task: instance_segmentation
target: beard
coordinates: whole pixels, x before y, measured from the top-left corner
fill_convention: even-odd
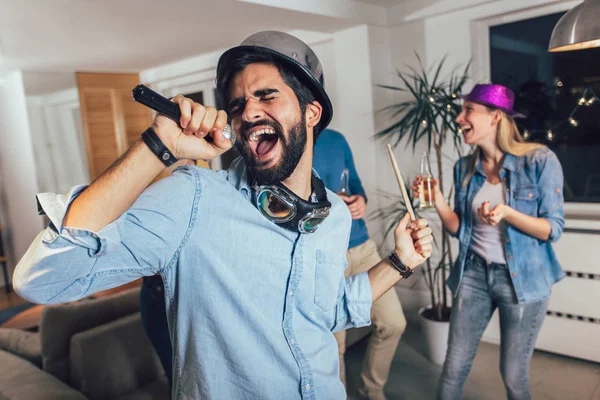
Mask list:
[[[304,152],[307,140],[307,130],[304,118],[300,118],[299,122],[290,128],[289,132],[286,136],[280,124],[274,121],[263,120],[253,123],[248,123],[244,122],[242,127],[243,139],[238,141],[236,145],[248,168],[250,176],[259,184],[266,185],[282,182],[290,176],[297,166]],[[260,166],[251,149],[248,143],[246,132],[254,126],[271,126],[275,131],[281,146],[281,159],[275,166],[265,169]]]

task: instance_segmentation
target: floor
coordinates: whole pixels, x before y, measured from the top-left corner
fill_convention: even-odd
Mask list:
[[[530,378],[534,400],[600,400],[600,364],[540,351],[536,351],[532,361]],[[389,400],[408,400],[435,399],[436,386],[442,368],[433,364],[426,359],[424,343],[421,339],[419,327],[415,325],[410,325],[403,336],[395,356],[386,388],[386,394]],[[481,343],[470,374],[464,388],[464,400],[498,400],[507,399],[498,368],[499,362],[499,349],[497,345]],[[346,360],[349,400],[359,399],[357,393],[357,385],[363,355],[366,348],[366,340],[363,340],[348,350]],[[565,334],[565,341],[569,336]]]
[[[4,287],[0,287],[0,311],[8,309],[16,306],[20,304],[26,303],[26,301],[18,296],[12,289],[9,293],[5,293]]]

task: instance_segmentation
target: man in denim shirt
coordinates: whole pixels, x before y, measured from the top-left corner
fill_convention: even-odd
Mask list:
[[[293,36],[278,32],[260,32],[221,56],[217,69],[217,91],[227,113],[192,102],[179,94],[173,99],[182,114],[179,124],[159,114],[150,129],[111,167],[89,187],[76,187],[64,196],[44,194],[38,196],[40,206],[53,223],[38,236],[17,267],[14,278],[15,290],[27,300],[42,303],[56,303],[74,300],[106,288],[118,286],[143,276],[160,274],[164,280],[166,306],[173,348],[173,399],[342,399],[346,395],[340,382],[336,342],[331,332],[369,324],[371,303],[432,254],[431,231],[425,221],[401,220],[395,232],[395,252],[365,273],[343,279],[351,219],[345,204],[331,192],[326,192],[331,205],[327,218],[321,221],[305,211],[313,203],[322,205],[324,194],[319,194],[319,179],[311,178],[313,142],[332,117],[332,106],[322,86],[322,67],[311,49]],[[215,172],[187,165],[146,190],[147,186],[171,159],[212,159],[232,146],[222,133],[229,116],[242,156],[226,171]],[[272,207],[273,197],[260,197],[264,190],[291,201],[289,208],[304,217],[294,227],[275,222],[281,209]],[[314,233],[302,233],[321,223]]]

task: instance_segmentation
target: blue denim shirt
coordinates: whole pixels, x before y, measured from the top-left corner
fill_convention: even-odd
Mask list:
[[[339,379],[338,347],[332,332],[369,324],[372,295],[367,273],[343,279],[351,220],[347,206],[329,191],[332,212],[315,234],[299,234],[283,229],[263,217],[252,203],[253,193],[248,184],[245,164],[238,159],[229,171],[215,172],[193,166],[184,167],[147,189],[121,217],[98,232],[63,227],[62,221],[70,203],[84,188],[79,186],[65,196],[43,194],[38,196],[39,203],[52,222],[36,239],[17,267],[14,276],[15,289],[24,298],[37,303],[56,303],[69,301],[149,275],[160,274],[164,281],[168,319],[174,351],[173,399],[345,399],[345,390]]]
[[[519,212],[535,217],[546,219],[551,227],[550,239],[546,241],[535,238],[507,224],[503,237],[507,265],[519,303],[540,300],[550,295],[551,286],[565,276],[550,243],[559,239],[562,233],[564,224],[563,191],[563,175],[561,166],[555,154],[546,147],[519,157],[506,153],[500,175],[506,191],[506,204]],[[457,233],[460,243],[459,255],[451,271],[448,283],[451,290],[456,294],[461,282],[465,263],[471,240],[474,222],[474,216],[472,210],[474,197],[484,184],[486,177],[479,160],[469,184],[463,187],[463,181],[467,174],[470,156],[459,159],[454,168],[455,211],[459,217],[460,225]]]

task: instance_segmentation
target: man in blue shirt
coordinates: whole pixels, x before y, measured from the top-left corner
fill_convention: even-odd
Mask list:
[[[173,349],[173,399],[343,399],[346,393],[340,381],[336,342],[332,332],[369,324],[371,304],[432,254],[432,235],[426,221],[402,219],[395,230],[395,251],[367,272],[343,279],[351,220],[347,207],[312,174],[313,144],[321,130],[330,122],[333,109],[322,84],[322,66],[312,50],[297,38],[281,32],[259,32],[222,55],[217,66],[217,92],[226,111],[200,105],[178,94],[173,100],[181,115],[177,123],[161,114],[124,155],[88,187],[76,187],[64,196],[46,193],[38,195],[39,206],[52,222],[35,240],[15,270],[14,285],[20,296],[37,303],[56,303],[69,301],[146,276],[159,274],[163,279],[168,322]],[[216,172],[188,165],[147,188],[152,179],[175,159],[212,159],[233,146],[224,133],[228,119],[235,134],[241,155],[227,171]]]
[[[347,277],[367,271],[381,260],[376,245],[369,237],[364,219],[367,198],[354,164],[351,149],[343,135],[335,131],[327,129],[320,134],[314,149],[313,165],[328,189],[335,192],[347,204],[352,217],[352,224],[347,258],[348,266],[344,274]],[[387,292],[372,305],[371,316],[373,328],[362,367],[359,391],[368,400],[385,400],[383,388],[388,378],[390,368],[399,340],[406,327],[406,320],[396,292],[392,289]],[[345,384],[344,356],[346,349],[346,331],[340,331],[335,334],[338,344],[341,380]],[[344,170],[348,175],[348,188],[339,187],[344,183],[341,177]]]

